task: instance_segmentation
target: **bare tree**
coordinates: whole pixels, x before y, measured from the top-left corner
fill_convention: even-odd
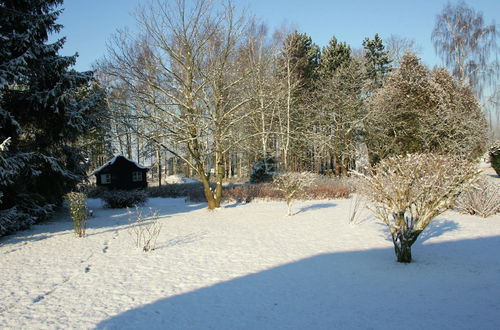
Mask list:
[[[245,105],[245,109],[248,113],[248,120],[243,123],[244,129],[253,139],[247,139],[241,146],[241,150],[247,150],[259,159],[270,157],[274,151],[273,146],[276,139],[275,129],[278,116],[277,96],[278,92],[277,79],[275,72],[277,59],[279,52],[279,46],[276,39],[270,39],[267,34],[267,26],[253,22],[248,30],[247,43],[241,48],[240,55],[240,66],[246,68],[250,73],[247,77],[244,89],[251,100]]]
[[[432,35],[432,39],[436,51],[443,59],[445,63],[451,70],[455,78],[457,78],[462,86],[467,84],[473,88],[476,92],[480,93],[482,87],[482,81],[486,78],[498,74],[498,55],[496,41],[497,37],[495,24],[485,25],[482,13],[474,10],[462,1],[455,5],[448,3],[444,8],[441,14],[437,16],[436,23]]]
[[[391,59],[395,63],[399,66],[404,54],[409,52],[418,54],[420,51],[420,47],[416,45],[415,40],[403,37],[393,34],[391,34],[385,41],[387,50]]]
[[[122,82],[114,88],[124,88],[140,106],[142,111],[133,113],[131,126],[136,121],[154,124],[154,131],[142,131],[143,138],[153,142],[180,158],[200,177],[209,209],[220,207],[224,169],[224,159],[234,143],[229,133],[232,127],[245,118],[241,111],[243,105],[249,101],[239,89],[248,72],[241,71],[236,64],[237,51],[245,36],[246,19],[242,16],[237,16],[231,3],[213,3],[207,0],[200,0],[187,4],[185,0],[166,2],[157,0],[152,6],[140,10],[137,15],[140,29],[139,37],[135,37],[125,32],[118,34],[110,48],[105,68],[108,74]],[[215,190],[210,185],[210,175],[215,174]],[[171,145],[182,145],[185,153],[175,150]],[[172,144],[163,143],[164,139],[170,140]]]

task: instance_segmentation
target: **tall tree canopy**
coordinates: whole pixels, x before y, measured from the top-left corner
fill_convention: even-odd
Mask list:
[[[372,81],[372,88],[378,88],[382,86],[385,77],[387,73],[391,72],[391,60],[389,54],[389,52],[385,50],[385,47],[381,39],[378,34],[375,34],[374,39],[365,38],[363,42],[363,46],[365,51],[365,62],[368,79]]]
[[[392,155],[404,155],[408,153],[422,153],[431,152],[458,155],[471,159],[477,158],[485,151],[486,135],[487,128],[485,118],[474,95],[469,87],[458,85],[445,69],[439,68],[432,71],[420,63],[420,59],[416,55],[409,53],[403,56],[400,68],[389,75],[384,86],[373,95],[370,100],[371,106],[369,119],[366,127],[368,135],[367,142],[371,156],[372,163]]]
[[[0,207],[0,235],[41,219],[57,204],[61,202],[63,194],[74,187],[85,176],[83,153],[75,146],[78,139],[93,127],[97,126],[100,112],[103,108],[103,95],[98,87],[93,85],[91,72],[80,73],[69,69],[76,62],[76,56],[59,56],[58,52],[64,44],[64,38],[48,44],[48,34],[60,31],[62,26],[55,22],[61,11],[54,9],[62,4],[62,0],[0,0],[0,142],[10,137],[10,145],[3,153],[0,162],[0,191],[3,195]]]
[[[338,68],[342,65],[348,63],[351,59],[351,47],[344,42],[339,42],[335,36],[330,39],[330,40],[327,46],[322,49],[320,64],[320,70],[323,75],[328,75],[333,73]]]
[[[225,158],[237,142],[230,132],[247,116],[243,111],[243,105],[251,100],[243,91],[242,85],[250,74],[238,61],[239,52],[246,43],[248,20],[237,13],[231,3],[216,2],[220,7],[208,0],[197,0],[190,3],[183,0],[171,1],[155,1],[150,7],[138,12],[139,35],[133,36],[123,33],[117,35],[102,68],[114,81],[110,87],[115,91],[110,100],[130,113],[124,117],[126,128],[132,130],[135,134],[177,156],[198,175],[202,182],[209,209],[220,207],[222,188],[222,179],[225,172]],[[217,184],[214,190],[210,185],[210,174],[215,174]],[[146,126],[150,130],[141,130]]]

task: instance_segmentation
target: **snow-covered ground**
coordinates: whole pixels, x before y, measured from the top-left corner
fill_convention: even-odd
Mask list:
[[[164,181],[168,184],[173,184],[192,183],[196,183],[200,182],[199,180],[192,178],[184,177],[180,175],[169,175],[171,176],[167,176]]]
[[[0,239],[0,329],[77,328],[130,329],[500,329],[500,214],[487,219],[447,212],[432,223],[413,247],[414,263],[398,264],[384,226],[372,219],[366,210],[356,225],[346,223],[351,200],[306,201],[296,203],[293,217],[285,217],[286,205],[282,202],[253,202],[249,204],[227,204],[220,210],[208,212],[203,204],[187,203],[182,199],[157,199],[149,200],[147,207],[160,210],[162,227],[156,250],[146,253],[134,247],[127,211],[103,209],[99,200],[89,200],[95,215],[89,221],[88,237],[80,238],[74,236],[70,219],[66,214],[60,214],[51,222],[35,226],[30,230]]]

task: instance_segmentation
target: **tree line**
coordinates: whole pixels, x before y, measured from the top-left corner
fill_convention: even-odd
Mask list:
[[[219,205],[223,178],[234,175],[245,176],[255,161],[273,158],[278,161],[281,171],[308,171],[346,175],[366,156],[366,163],[374,164],[387,156],[414,152],[452,153],[474,158],[485,152],[487,124],[475,94],[472,72],[468,79],[457,79],[445,69],[428,69],[413,52],[412,42],[392,36],[388,49],[378,34],[362,41],[362,51],[353,51],[352,47],[333,36],[327,46],[320,49],[306,33],[283,28],[271,34],[266,26],[238,12],[231,3],[219,3],[215,7],[211,1],[203,0],[189,2],[178,0],[169,2],[157,1],[137,12],[138,28],[135,32],[121,31],[115,35],[105,59],[99,63],[98,70],[102,84],[108,92],[108,102],[116,146],[130,157],[146,155],[155,163],[159,182],[168,158],[174,157],[183,161],[189,174],[201,178],[210,209]],[[215,190],[210,187],[210,180],[216,182]]]
[[[308,171],[346,175],[362,161],[373,164],[391,155],[426,151],[458,154],[471,158],[479,156],[485,149],[487,125],[477,97],[493,89],[482,86],[498,76],[498,61],[487,54],[495,53],[496,27],[485,25],[480,15],[464,5],[446,7],[440,20],[467,22],[446,31],[452,24],[437,24],[433,38],[451,70],[427,68],[412,51],[415,47],[412,41],[392,36],[385,42],[376,34],[365,39],[360,51],[332,36],[328,45],[320,49],[306,33],[285,28],[272,32],[263,24],[237,11],[231,3],[202,0],[153,1],[137,13],[138,29],[119,31],[110,44],[109,51],[94,72],[78,72],[72,69],[77,56],[59,56],[65,38],[48,43],[49,35],[62,29],[57,22],[63,0],[0,0],[0,235],[43,219],[62,201],[63,197],[115,152],[154,164],[157,180],[167,170],[199,177],[204,185],[209,208],[219,207],[223,178],[248,175],[254,161],[273,158],[279,162],[280,171]]]

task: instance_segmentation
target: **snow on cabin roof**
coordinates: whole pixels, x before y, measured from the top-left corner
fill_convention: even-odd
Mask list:
[[[96,174],[106,167],[111,165],[114,164],[118,157],[122,157],[126,160],[133,163],[139,168],[143,169],[147,169],[149,168],[140,164],[135,161],[129,159],[122,155],[115,155],[114,157],[100,167],[95,170],[91,173],[91,175],[95,175]]]

